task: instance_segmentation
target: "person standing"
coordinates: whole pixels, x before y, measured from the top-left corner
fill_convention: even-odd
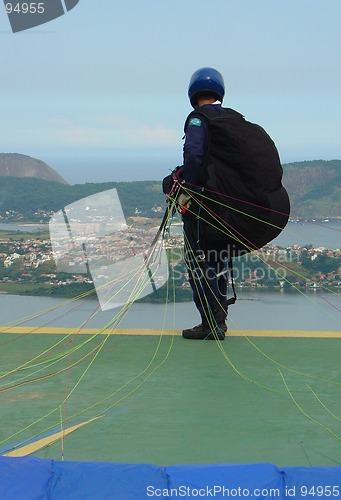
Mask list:
[[[183,183],[195,191],[195,197],[185,192],[180,194],[178,202],[181,207],[186,207],[183,214],[184,248],[185,260],[189,276],[189,281],[192,289],[194,302],[200,314],[201,323],[193,328],[183,330],[183,337],[188,339],[211,340],[224,340],[226,331],[228,272],[226,256],[207,235],[202,234],[201,213],[201,189],[204,185],[201,168],[208,149],[209,134],[208,125],[205,119],[199,114],[192,113],[186,122],[185,129],[185,140],[183,152],[183,168],[182,173]],[[225,87],[222,75],[216,70],[212,68],[201,68],[194,73],[189,83],[188,94],[190,102],[194,109],[203,107],[212,109],[214,113],[220,114],[222,110],[222,103],[225,93]]]
[[[169,193],[167,186],[170,177],[174,181],[176,201],[182,213],[184,237],[184,254],[194,301],[201,318],[201,323],[182,332],[183,338],[203,340],[224,340],[227,329],[226,322],[229,305],[235,302],[236,298],[233,286],[233,297],[228,298],[229,269],[232,271],[232,258],[260,248],[280,234],[289,219],[290,204],[288,195],[282,184],[283,171],[276,146],[264,129],[258,125],[249,122],[237,111],[222,106],[225,93],[224,79],[220,72],[210,67],[203,67],[194,72],[189,83],[188,96],[194,110],[188,116],[185,123],[185,139],[183,151],[183,166],[174,170],[171,176],[164,179],[164,192]]]

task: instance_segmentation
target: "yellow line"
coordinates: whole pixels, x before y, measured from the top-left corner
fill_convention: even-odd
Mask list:
[[[228,332],[228,336],[235,336],[258,337],[263,337],[300,338],[341,338],[341,332],[337,331],[323,331],[289,330],[233,330]]]
[[[55,334],[64,335],[74,333],[78,335],[92,335],[96,334],[111,335],[136,335],[140,336],[163,335],[173,335],[177,336],[181,335],[181,330],[167,329],[145,329],[141,328],[135,329],[128,329],[116,328],[118,329],[84,328],[80,329],[74,328],[52,327],[32,327],[18,326],[12,327],[4,326],[0,327],[0,333],[13,334]],[[229,330],[227,336],[238,337],[242,336],[255,337],[295,337],[318,338],[341,338],[341,331],[321,331],[299,330]]]
[[[26,456],[31,454],[40,449],[51,444],[74,431],[85,425],[101,417],[94,417],[94,418],[71,427],[41,439],[22,447],[12,451],[4,454],[3,456],[20,457]]]

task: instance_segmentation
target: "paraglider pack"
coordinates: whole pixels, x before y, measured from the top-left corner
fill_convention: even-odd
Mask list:
[[[283,171],[277,149],[272,139],[262,127],[245,119],[243,115],[232,109],[224,107],[219,115],[207,107],[201,107],[194,110],[187,118],[184,129],[193,116],[201,115],[208,125],[208,147],[201,169],[202,186],[192,186],[185,183],[182,188],[187,189],[197,203],[191,205],[193,211],[196,205],[200,206],[200,218],[202,234],[211,242],[215,241],[217,245],[229,244],[233,257],[260,248],[280,234],[288,222],[290,207],[289,197],[282,183]],[[163,181],[164,193],[168,190],[170,178],[178,177],[181,183],[181,170],[178,170]],[[198,194],[202,189],[202,196]]]

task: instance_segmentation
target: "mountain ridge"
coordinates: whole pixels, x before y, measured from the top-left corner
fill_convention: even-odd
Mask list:
[[[34,158],[30,156],[18,153],[0,153],[0,177],[9,176],[19,178],[28,178],[30,177],[42,179],[53,182],[57,182],[63,184],[68,184],[66,180],[50,166],[41,160]]]
[[[73,202],[96,193],[110,189],[116,188],[126,217],[134,215],[137,210],[140,215],[148,217],[155,217],[157,207],[163,212],[165,205],[165,197],[162,192],[161,181],[141,181],[119,182],[90,183],[69,185],[69,184],[32,177],[24,177],[2,176],[0,191],[0,214],[3,215],[7,211],[13,211],[17,213],[24,214],[25,218],[29,218],[38,211],[52,212],[57,211]],[[283,165],[283,183],[288,191],[291,201],[291,217],[311,219],[341,218],[341,160],[313,160],[301,162],[288,163]]]

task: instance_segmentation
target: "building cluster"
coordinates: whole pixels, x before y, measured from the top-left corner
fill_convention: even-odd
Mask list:
[[[0,239],[0,281],[42,283],[53,285],[66,285],[71,283],[90,282],[89,267],[91,271],[96,268],[99,276],[105,276],[109,265],[149,251],[156,229],[147,224],[136,226],[130,226],[123,231],[101,236],[85,232],[76,240],[71,238],[67,232],[61,234],[59,239],[54,238],[52,246],[50,239]],[[297,276],[297,280],[289,280],[292,284],[312,288],[317,288],[322,286],[341,287],[340,267],[336,264],[341,262],[341,251],[336,249],[305,247],[293,245],[285,249],[269,243],[258,252],[249,255],[244,266],[248,266],[248,274],[237,276],[236,282],[243,286],[267,286],[267,282],[264,278],[264,273],[257,264],[251,265],[253,258],[278,271],[279,280],[282,287],[286,280],[281,278],[280,269],[285,270],[286,277],[293,270],[292,276]],[[168,235],[164,242],[166,249],[171,250],[173,267],[181,262],[183,239],[180,233]],[[181,286],[186,287],[188,283],[184,267]],[[304,282],[300,277],[300,266]]]
[[[46,221],[50,219],[54,212],[50,211],[46,211],[39,208],[37,211],[29,215],[29,217],[17,211],[13,210],[6,210],[0,214],[0,221],[3,222],[16,222],[14,223],[28,221],[32,222],[33,221],[37,223],[46,223]]]
[[[51,240],[34,238],[30,239],[0,239],[0,282],[18,282],[43,283],[53,285],[64,285],[82,282],[91,282],[89,275],[89,269],[98,271],[98,277],[105,276],[107,268],[112,264],[128,259],[140,254],[144,255],[149,249],[156,231],[149,223],[145,227],[127,228],[109,235],[96,235],[95,228],[84,225],[84,231],[79,231],[76,237],[71,235],[66,231],[62,231]]]
[[[291,276],[297,276],[297,280],[290,280],[291,284],[297,287],[304,287],[310,289],[314,289],[324,287],[328,288],[328,286],[335,288],[341,287],[341,249],[329,249],[323,246],[315,247],[313,245],[301,246],[294,244],[286,248],[282,248],[277,245],[268,244],[259,251],[260,256],[266,261],[270,260],[280,265],[282,264],[288,275],[295,265],[302,268],[302,272],[296,270]],[[305,272],[309,272],[309,278],[305,276]]]

